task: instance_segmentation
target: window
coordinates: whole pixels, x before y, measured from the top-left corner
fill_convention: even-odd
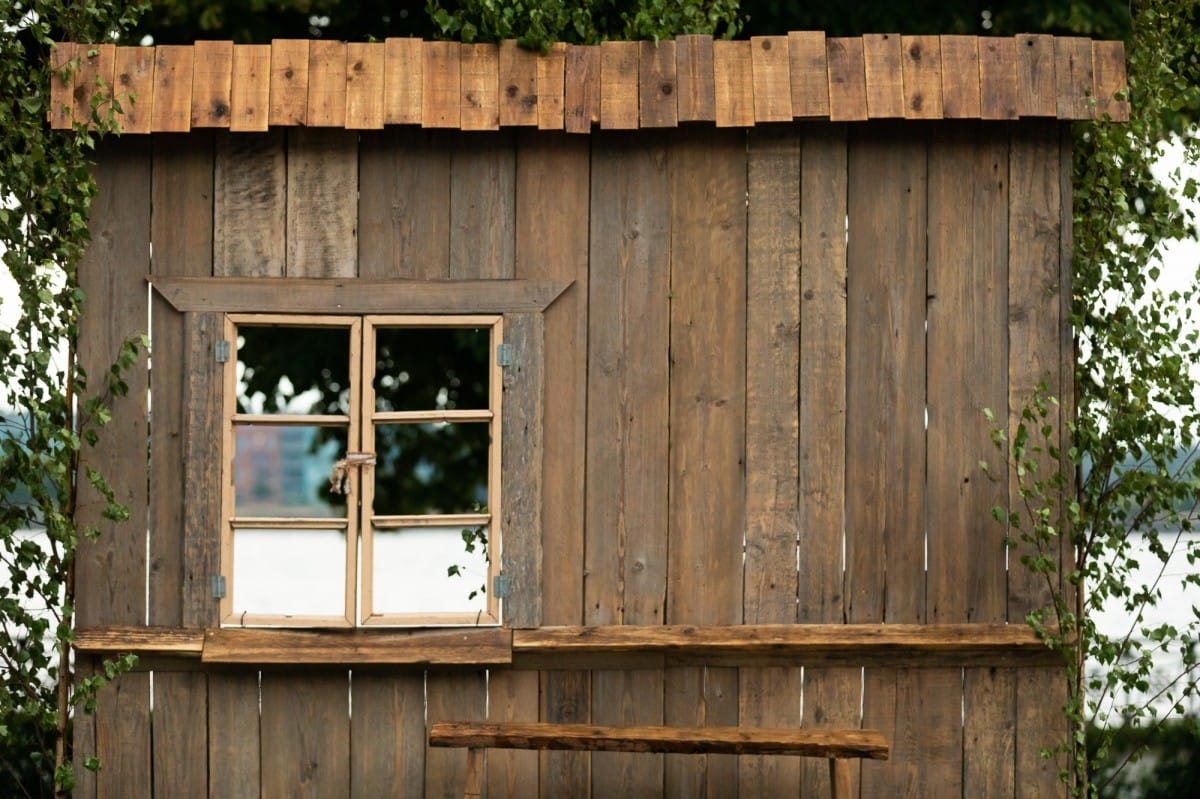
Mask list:
[[[495,352],[502,339],[502,316],[303,316],[268,314],[230,314],[225,316],[225,339],[235,351],[225,364],[223,518],[220,573],[227,576],[227,594],[221,601],[221,622],[227,625],[284,626],[499,624],[498,600],[490,589],[499,565],[501,376]]]

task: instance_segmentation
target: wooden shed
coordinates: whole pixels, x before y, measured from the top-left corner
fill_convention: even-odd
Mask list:
[[[72,85],[55,85],[57,126],[84,112],[97,77],[115,92],[123,134],[100,145],[90,247],[79,276],[88,297],[78,356],[90,373],[103,371],[127,336],[149,332],[153,344],[87,464],[106,473],[133,521],[109,524],[85,495],[79,513],[103,533],[78,549],[76,665],[86,675],[106,652],[137,652],[140,666],[102,691],[95,716],[75,716],[75,759],[98,755],[103,770],[82,773],[76,797],[445,797],[461,795],[465,751],[428,747],[427,725],[441,719],[534,720],[604,724],[878,729],[891,741],[891,758],[854,766],[855,797],[1047,797],[1066,793],[1041,751],[1065,740],[1063,665],[1026,628],[1026,614],[1049,603],[1049,589],[1019,566],[990,510],[1015,492],[1003,470],[986,478],[979,461],[997,461],[984,408],[1010,419],[1039,383],[1070,399],[1071,120],[1126,117],[1122,45],[1040,35],[996,38],[878,35],[839,39],[801,32],[732,42],[701,37],[524,52],[512,43],[278,41],[262,46],[59,47],[56,59],[82,59]],[[810,797],[829,791],[824,763],[789,757],[490,751],[485,776],[487,797]],[[465,579],[427,553],[465,550],[460,531],[484,533],[490,558],[463,553]],[[442,493],[411,500],[400,479]]]

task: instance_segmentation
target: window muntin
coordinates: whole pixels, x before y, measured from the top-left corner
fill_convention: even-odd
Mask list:
[[[222,624],[300,626],[410,625],[499,623],[498,602],[488,590],[500,561],[494,520],[498,518],[501,381],[494,354],[502,334],[501,316],[418,316],[314,317],[229,314],[226,334],[238,352],[226,369],[227,473],[221,573],[232,576],[221,614]],[[339,473],[333,465],[345,458],[349,466]],[[478,537],[485,536],[491,549],[486,555]],[[340,492],[330,492],[332,470]],[[467,552],[464,530],[476,546]]]

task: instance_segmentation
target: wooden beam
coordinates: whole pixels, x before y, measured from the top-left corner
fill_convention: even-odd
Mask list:
[[[99,628],[84,628],[74,631],[73,646],[78,654],[108,654],[132,652],[141,655],[169,655],[199,657],[204,643],[204,630],[157,627],[114,626]]]
[[[544,310],[571,284],[563,281],[531,280],[462,280],[458,281],[376,280],[331,278],[173,278],[152,276],[147,279],[173,307],[181,311],[253,312],[268,313],[327,313],[331,310],[351,314],[376,313],[405,314],[534,312]]]
[[[428,740],[432,746],[453,747],[482,747],[623,752],[654,752],[680,754],[782,754],[831,758],[853,757],[886,760],[889,756],[889,745],[880,732],[871,730],[773,729],[769,728],[648,726],[642,727],[610,727],[593,725],[532,722],[468,722],[444,721],[431,724]]]
[[[317,664],[346,665],[505,665],[512,661],[511,632],[500,627],[381,632],[356,630],[297,631],[274,629],[221,628],[205,630],[201,660],[205,663],[276,664],[300,665]]]

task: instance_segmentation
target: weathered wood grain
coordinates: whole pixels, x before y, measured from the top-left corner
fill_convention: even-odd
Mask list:
[[[831,121],[852,121],[867,120],[868,113],[864,47],[862,38],[831,38],[826,40],[826,54],[828,70],[829,116]]]
[[[458,128],[460,124],[460,44],[453,42],[424,42],[421,49],[423,63],[421,75],[422,85],[421,100],[422,104],[421,123],[424,127],[439,128]]]
[[[461,52],[461,91],[462,95],[461,124],[463,130],[497,130],[501,120],[501,95],[498,88],[499,68],[496,49],[486,44],[476,45],[463,45]]]
[[[114,93],[113,82],[116,64],[116,47],[111,44],[90,44],[77,48],[74,58],[77,65],[73,75],[73,85],[72,94],[74,119],[84,123],[90,128],[95,129],[98,121],[105,124],[112,109]]]
[[[590,723],[590,675],[585,671],[551,670],[540,673],[540,721],[555,723]],[[582,752],[558,752],[544,751],[539,754],[539,798],[546,799],[567,796],[585,798],[590,796],[591,774],[591,758]]]
[[[344,127],[346,123],[347,85],[347,46],[345,42],[320,39],[314,39],[309,42],[308,82],[305,125],[316,127]]]
[[[286,165],[283,132],[277,130],[269,133],[232,135],[222,132],[217,133],[214,185],[213,233],[213,275],[283,276],[286,257]]]
[[[230,127],[230,120],[233,43],[228,41],[198,41],[193,46],[194,55],[192,83],[190,123],[192,128],[203,127]]]
[[[349,686],[346,671],[332,673],[303,675],[263,672],[261,679],[261,733],[262,797],[310,797],[347,796],[350,791],[350,739]]]
[[[798,730],[801,720],[802,669],[797,666],[765,666],[739,668],[738,687],[739,705],[738,724],[752,734],[762,734],[757,728]],[[800,781],[801,765],[800,760],[769,757],[744,752],[738,761],[738,787],[740,796],[783,796],[794,792]]]
[[[429,726],[441,721],[460,720],[484,723],[487,715],[487,674],[481,670],[459,673],[431,672],[426,675],[426,719]],[[460,795],[466,763],[466,752],[426,746],[425,797],[448,797]]]
[[[539,676],[536,671],[490,669],[488,677],[488,722],[536,722],[538,715],[538,688]],[[487,753],[486,761],[487,795],[495,799],[499,798],[520,799],[533,793],[533,787],[538,783],[538,756],[533,752],[494,750]]]
[[[672,39],[656,42],[643,41],[639,45],[638,71],[639,75],[639,124],[641,128],[676,127],[678,119],[678,110],[676,78],[676,44]]]
[[[963,796],[1014,797],[1017,782],[1025,778],[1015,770],[1016,686],[1020,678],[1018,670],[1002,668],[969,668],[964,671],[963,739]]]
[[[187,132],[190,127],[191,93],[194,52],[191,47],[175,45],[163,45],[155,48],[154,97],[151,106],[152,129],[157,132]]]
[[[942,119],[943,113],[941,74],[942,67],[941,42],[937,36],[902,36],[902,74],[904,97],[904,116],[909,119]]]
[[[346,96],[345,105],[346,127],[350,129],[378,129],[384,126],[385,43],[357,43],[351,42],[346,45]]]
[[[825,117],[829,115],[830,87],[828,78],[827,49],[824,32],[789,32],[790,80],[792,99],[792,112],[797,118]]]
[[[1054,44],[1053,36],[1045,34],[1023,34],[1016,37],[1018,112],[1021,117],[1042,116],[1054,117],[1057,113]]]
[[[499,123],[504,126],[536,126],[538,121],[537,53],[518,46],[516,41],[509,39],[501,42],[498,47],[499,63]]]
[[[459,134],[455,141],[451,163],[450,216],[451,226],[450,257],[450,275],[451,279],[511,278],[514,272],[515,154],[513,134],[505,132],[483,140],[471,138],[466,134]]]
[[[352,706],[350,736],[350,796],[354,799],[375,799],[382,796],[423,797],[425,768],[425,714],[424,673],[382,674],[358,670],[352,674]]]
[[[751,57],[753,81],[754,122],[789,122],[793,119],[792,106],[791,67],[788,36],[761,36],[751,38]]]
[[[1094,105],[1093,112],[1094,119],[1110,119],[1114,121],[1128,121],[1130,113],[1129,98],[1116,96],[1127,89],[1126,60],[1123,42],[1092,41],[1094,79],[1093,86]]]
[[[549,53],[537,60],[536,88],[537,92],[537,127],[542,130],[563,130],[565,118],[565,71],[568,46],[564,43],[558,42],[552,44]]]
[[[208,785],[207,675],[200,673],[159,671],[154,674],[153,689],[153,779],[155,795],[201,799],[209,796]]]
[[[716,121],[713,49],[712,36],[692,34],[676,36],[678,115],[679,122],[694,121]]]
[[[1091,106],[1094,89],[1093,66],[1093,52],[1090,40],[1082,37],[1059,37],[1054,40],[1056,96],[1056,107],[1060,118],[1071,119],[1086,119],[1091,117]]]
[[[713,42],[713,52],[715,119],[717,127],[745,127],[754,125],[754,89],[750,41],[717,40]]]
[[[588,133],[600,118],[600,87],[602,60],[600,46],[587,46],[569,45],[566,51],[565,72],[571,75],[571,80],[565,80],[564,93],[564,129],[571,133]]]
[[[806,665],[804,669],[803,698],[803,726],[808,729],[856,729],[862,727],[862,669],[857,667],[815,668]],[[802,796],[821,796],[831,792],[831,773],[821,764],[807,759],[800,762],[800,788]],[[846,795],[852,797],[858,795],[862,769],[859,762],[851,763],[848,774],[843,774],[844,781],[849,783]],[[880,764],[870,764],[867,769],[878,768]]]
[[[117,123],[123,133],[150,133],[153,125],[152,115],[154,88],[154,49],[149,47],[121,48],[116,50],[114,86],[114,106],[117,111]]]
[[[358,149],[356,135],[343,131],[322,131],[299,129],[288,133],[286,227],[286,274],[307,277],[354,277],[357,271]]]
[[[386,124],[422,124],[424,65],[421,40],[413,38],[387,38],[385,42],[384,111]]]
[[[76,622],[81,625],[145,623],[146,549],[144,525],[131,520],[145,520],[148,508],[147,478],[147,363],[144,352],[121,376],[129,388],[125,396],[111,396],[106,403],[114,419],[98,430],[98,444],[81,448],[79,470],[94,469],[104,476],[117,501],[127,507],[131,521],[117,522],[104,519],[105,499],[87,480],[81,478],[75,518],[80,530],[95,529],[100,535],[95,539],[80,537],[76,554]],[[98,192],[92,202],[89,228],[92,241],[78,267],[79,286],[85,294],[87,311],[78,339],[78,362],[89,378],[86,397],[108,395],[105,378],[127,339],[147,334],[148,299],[143,284],[150,265],[151,156],[148,139],[126,139],[106,142],[99,150],[94,174]],[[93,420],[83,419],[84,429],[96,429]]]
[[[270,126],[302,125],[307,124],[309,89],[310,42],[306,40],[290,40],[274,39],[271,44],[270,89],[270,105],[268,116]]]
[[[905,117],[905,88],[903,82],[902,40],[900,34],[866,34],[862,38],[866,85],[867,112],[870,119]]]
[[[943,34],[940,38],[942,59],[941,75],[944,117],[948,119],[961,118],[977,118],[981,112],[980,70],[978,41],[976,37]]]
[[[398,631],[299,631],[225,628],[205,631],[202,660],[208,663],[278,664],[452,664],[505,664],[512,661],[511,631],[496,627],[489,627],[449,630]]]
[[[1018,119],[1020,105],[1018,83],[1016,47],[1016,40],[1005,37],[981,40],[979,47],[981,114],[982,119]]]
[[[208,795],[250,799],[260,796],[262,765],[260,751],[259,672],[254,671],[234,673],[214,672],[208,676]]]
[[[148,673],[129,672],[110,682],[101,689],[96,698],[95,750],[102,767],[96,775],[97,797],[150,796],[152,791],[150,677]]]
[[[602,90],[600,101],[600,127],[605,130],[636,129],[639,121],[638,78],[639,46],[637,42],[625,42],[607,41],[600,44],[600,83]]]
[[[1016,799],[1033,799],[1037,797],[1068,797],[1068,787],[1058,776],[1059,769],[1067,767],[1062,753],[1050,758],[1041,757],[1041,753],[1046,750],[1055,751],[1066,742],[1070,733],[1064,718],[1067,685],[1064,667],[1060,664],[1056,667],[1022,670],[1017,679],[1016,728],[1013,736],[1015,744]]]
[[[231,79],[230,130],[237,132],[264,132],[268,129],[270,108],[271,46],[264,45],[233,45],[233,73]]]

